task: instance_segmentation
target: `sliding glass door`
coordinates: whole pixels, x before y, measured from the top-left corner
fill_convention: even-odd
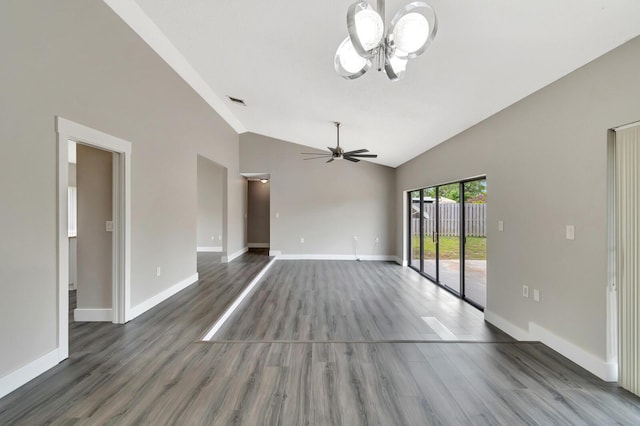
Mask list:
[[[436,283],[480,308],[484,308],[486,301],[486,182],[484,178],[430,187],[410,192],[409,196],[410,212],[410,260],[409,265]]]
[[[461,251],[460,234],[460,223],[459,182],[438,187],[438,228],[437,232],[439,244],[438,262],[439,276],[438,282],[442,285],[448,288],[457,294],[461,294],[460,255]]]
[[[423,248],[423,267],[422,272],[433,280],[437,280],[437,257],[438,253],[437,234],[437,191],[435,187],[431,187],[423,190],[423,209],[422,213],[423,223],[423,236],[422,240]]]
[[[410,227],[409,236],[410,246],[409,253],[410,251],[409,265],[418,270],[421,270],[422,248],[421,250],[420,240],[422,233],[420,218],[421,204],[421,190],[417,191],[409,192],[409,219]]]
[[[486,306],[487,260],[486,215],[487,200],[486,195],[486,179],[463,182],[464,208],[463,212],[464,222],[464,271],[465,297],[474,303],[482,307]]]

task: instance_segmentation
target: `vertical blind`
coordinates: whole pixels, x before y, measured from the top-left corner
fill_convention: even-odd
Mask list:
[[[640,125],[616,131],[615,143],[616,227],[616,269],[618,293],[619,365],[619,382],[621,386],[640,396],[640,203]]]

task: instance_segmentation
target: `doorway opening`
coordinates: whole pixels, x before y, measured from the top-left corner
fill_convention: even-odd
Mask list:
[[[197,155],[197,258],[198,272],[202,274],[206,271],[199,269],[205,265],[220,263],[225,255],[227,244],[226,216],[227,184],[227,168],[201,155]]]
[[[75,142],[69,141],[69,176],[68,207],[69,239],[69,286],[70,322],[113,322],[113,279],[112,275],[113,269],[113,156],[118,155],[111,152]]]
[[[482,177],[410,191],[408,195],[408,240],[409,266],[428,278],[435,283],[482,310],[486,306],[487,267],[486,208],[487,208],[486,178]]]
[[[111,292],[110,309],[92,307],[85,312],[79,312],[80,316],[85,315],[85,320],[105,320],[120,324],[128,321],[130,308],[130,259],[131,235],[130,231],[131,143],[96,130],[60,117],[56,117],[57,148],[58,156],[57,181],[58,209],[58,249],[57,281],[58,291],[58,360],[67,359],[69,352],[69,334],[70,230],[69,197],[71,192],[69,159],[70,155],[70,142],[81,147],[82,151],[90,156],[97,152],[99,157],[110,159],[110,163],[101,167],[111,169],[110,177],[111,185],[108,200],[101,202],[101,208],[110,210],[110,220],[104,220],[104,215],[95,219],[100,221],[101,232],[110,234],[106,239],[109,243],[110,259],[108,263],[110,288],[102,292]],[[109,257],[103,252],[101,257]]]
[[[262,255],[269,255],[270,243],[270,180],[268,174],[248,178],[247,199],[247,245],[250,252]]]

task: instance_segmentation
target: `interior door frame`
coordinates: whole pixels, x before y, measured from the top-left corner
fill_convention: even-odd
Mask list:
[[[58,321],[58,352],[60,361],[68,358],[69,349],[68,322],[69,256],[68,229],[68,141],[74,142],[113,152],[113,186],[112,281],[112,322],[122,324],[129,320],[131,306],[130,289],[131,275],[131,143],[124,140],[61,117],[56,116],[55,124],[58,160],[57,169],[57,237],[58,241],[57,254]]]

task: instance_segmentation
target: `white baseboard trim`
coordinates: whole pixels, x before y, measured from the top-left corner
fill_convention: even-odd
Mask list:
[[[241,303],[253,290],[268,270],[275,262],[277,258],[271,260],[249,284],[224,313],[209,330],[201,340],[208,341],[212,340],[216,333],[228,319],[238,307]]]
[[[74,321],[79,322],[113,322],[112,308],[107,309],[74,309]]]
[[[356,260],[355,255],[343,255],[321,254],[278,254],[276,255],[279,260]],[[396,260],[395,256],[385,255],[359,255],[358,258],[362,261],[394,261]]]
[[[404,267],[408,266],[408,262],[407,260],[403,260],[399,257],[395,256],[393,260],[398,264]]]
[[[270,248],[270,243],[248,243],[248,248]]]
[[[537,324],[529,322],[529,333],[531,340],[536,340],[543,343],[562,355],[589,371],[603,380],[609,382],[614,382],[618,380],[618,368],[617,363],[607,362],[588,352],[572,343]]]
[[[156,295],[129,309],[126,321],[132,320],[170,297],[194,283],[198,281],[199,277],[198,273],[188,277],[169,288],[164,290]]]
[[[234,260],[235,259],[248,251],[248,247],[245,247],[240,250],[230,255],[226,256],[222,256],[221,261],[223,263],[228,263]]]
[[[198,247],[197,248],[197,252],[222,252],[223,250],[224,249],[220,246],[206,247],[208,246],[200,246]]]
[[[519,341],[530,341],[529,332],[517,326],[506,320],[500,316],[492,312],[485,308],[484,317],[485,321],[490,323],[506,333],[515,339]]]
[[[282,255],[282,252],[277,250],[270,250],[269,252],[269,256],[278,256]]]
[[[518,327],[491,311],[485,310],[484,316],[486,321],[497,327],[519,341],[539,341],[603,380],[609,382],[614,382],[618,380],[618,364],[614,362],[608,362],[579,347],[573,343],[563,338],[535,323],[531,322],[528,323],[528,331]]]
[[[46,371],[55,366],[61,361],[59,358],[59,351],[56,347],[56,349],[21,367],[5,376],[0,379],[0,398],[1,398],[12,392],[35,378]]]

